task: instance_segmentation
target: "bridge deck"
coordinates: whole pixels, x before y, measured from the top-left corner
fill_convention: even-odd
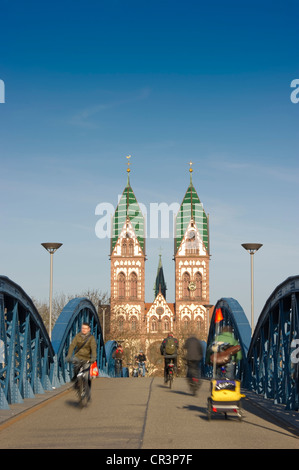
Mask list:
[[[25,405],[12,405],[10,410],[0,410],[0,449],[22,448],[31,449],[85,448],[108,449],[202,449],[220,448],[237,449],[299,449],[299,440],[295,433],[277,421],[274,414],[267,414],[249,398],[243,399],[244,417],[243,422],[238,422],[237,417],[231,415],[227,421],[222,414],[214,416],[210,422],[207,420],[206,405],[209,392],[209,381],[204,381],[197,397],[191,396],[185,379],[175,378],[173,390],[166,388],[161,377],[151,378],[146,377],[121,379],[99,378],[93,381],[92,390],[92,400],[87,408],[79,409],[74,391],[67,385],[55,395],[51,392],[46,396],[41,396],[33,402],[27,399]]]

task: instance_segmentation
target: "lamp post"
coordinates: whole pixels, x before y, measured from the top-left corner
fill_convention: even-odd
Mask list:
[[[251,256],[251,332],[253,336],[254,326],[254,285],[253,264],[253,255],[263,246],[262,244],[254,243],[244,243],[246,244],[242,244],[242,246],[245,250],[249,252]]]
[[[101,306],[102,312],[102,329],[103,341],[105,344],[105,313],[107,308],[106,306],[104,307]]]
[[[52,325],[51,327],[52,315],[52,302],[53,282],[53,255],[62,245],[62,243],[44,243],[40,244],[50,253],[50,283],[49,304],[49,336],[51,340],[51,333]]]

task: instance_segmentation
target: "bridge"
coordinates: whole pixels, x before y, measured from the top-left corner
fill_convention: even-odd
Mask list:
[[[104,344],[101,325],[94,305],[86,298],[73,298],[64,308],[54,326],[51,340],[40,316],[31,299],[20,286],[5,276],[0,277],[0,448],[58,448],[91,447],[109,449],[158,449],[239,448],[274,448],[277,441],[277,447],[298,448],[298,428],[299,322],[298,318],[299,298],[299,276],[290,277],[276,288],[266,302],[252,336],[251,329],[246,316],[238,301],[232,298],[223,298],[217,301],[214,312],[220,307],[223,315],[221,326],[231,325],[242,349],[243,358],[238,367],[237,374],[241,381],[246,397],[243,401],[245,416],[243,423],[237,424],[233,416],[227,422],[221,417],[217,418],[217,427],[207,421],[206,405],[212,371],[210,366],[203,366],[204,377],[198,397],[191,397],[184,378],[176,378],[173,391],[166,388],[161,377],[132,378],[124,368],[123,378],[115,378],[112,354],[116,347],[115,340]],[[69,345],[85,320],[89,323],[97,344],[97,360],[100,376],[92,382],[92,402],[80,415],[80,429],[75,429],[79,412],[70,382],[71,366],[66,360]],[[215,337],[215,312],[211,320],[208,343]],[[230,433],[224,431],[228,425]]]

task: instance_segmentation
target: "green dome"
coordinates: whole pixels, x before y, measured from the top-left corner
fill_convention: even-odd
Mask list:
[[[190,221],[192,218],[194,220],[199,231],[201,237],[205,246],[208,254],[209,252],[209,243],[208,222],[208,218],[205,212],[193,184],[191,180],[183,200],[176,218],[175,229],[175,254],[179,247],[187,229]]]
[[[111,250],[111,254],[124,226],[128,218],[132,225],[142,250],[144,253],[145,245],[144,222],[144,218],[139,206],[137,200],[131,187],[128,178],[128,182],[126,187],[123,192],[113,217],[112,224]]]

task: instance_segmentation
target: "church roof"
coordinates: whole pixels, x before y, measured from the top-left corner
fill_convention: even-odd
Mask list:
[[[160,291],[166,300],[166,293],[167,287],[165,282],[163,268],[162,264],[161,255],[159,255],[159,263],[154,287],[155,297],[156,298]]]
[[[209,254],[209,237],[208,218],[203,208],[203,206],[194,187],[192,182],[192,178],[190,176],[190,183],[188,188],[183,199],[181,206],[176,218],[175,229],[175,254],[179,247],[187,229],[190,221],[192,218],[194,220],[198,228],[199,232],[204,244],[207,251]]]
[[[144,253],[145,247],[144,218],[139,206],[137,200],[133,191],[130,184],[129,177],[126,186],[119,201],[118,205],[115,211],[112,222],[111,252],[112,252],[124,226],[128,218],[131,223],[142,250]]]

